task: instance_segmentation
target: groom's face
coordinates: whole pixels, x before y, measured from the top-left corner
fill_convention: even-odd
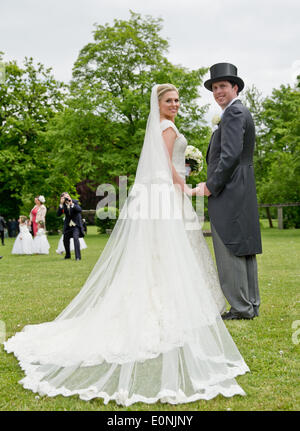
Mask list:
[[[219,81],[221,82],[216,82],[212,84],[212,89],[214,97],[216,101],[222,109],[226,109],[225,108],[235,97],[237,97],[238,87],[237,85],[232,86],[231,82],[225,81]]]

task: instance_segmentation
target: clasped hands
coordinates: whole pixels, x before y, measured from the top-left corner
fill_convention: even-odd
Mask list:
[[[185,193],[189,196],[210,196],[211,194],[211,193],[208,189],[205,182],[203,182],[196,185],[198,186],[192,189],[185,185],[185,190],[184,188]]]
[[[205,182],[203,182],[198,184],[197,183],[197,187],[193,189],[190,189],[190,193],[188,194],[199,196],[210,196],[211,194],[211,193],[208,189]]]

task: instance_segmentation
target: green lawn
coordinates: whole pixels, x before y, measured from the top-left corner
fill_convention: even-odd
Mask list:
[[[247,393],[247,397],[237,396],[229,399],[219,396],[212,400],[174,406],[158,403],[154,405],[136,404],[128,408],[121,408],[113,402],[105,406],[100,398],[86,403],[75,396],[67,398],[60,396],[54,398],[40,397],[30,391],[24,389],[18,382],[24,375],[13,355],[5,352],[1,344],[0,349],[0,410],[51,410],[146,410],[150,411],[161,410],[167,411],[220,410],[299,410],[300,404],[299,386],[300,364],[300,336],[292,326],[293,322],[298,321],[300,329],[300,268],[300,230],[287,230],[269,229],[265,220],[262,227],[263,246],[263,254],[258,256],[259,276],[262,305],[260,311],[260,317],[250,321],[236,321],[226,322],[228,329],[252,372],[236,378]],[[86,242],[89,248],[82,251],[83,260],[79,262],[73,260],[65,261],[55,251],[59,236],[49,236],[51,247],[49,256],[11,256],[13,240],[8,238],[4,247],[0,246],[0,255],[5,256],[0,261],[0,320],[5,323],[7,338],[22,329],[24,325],[53,320],[79,291],[98,258],[107,240],[107,235],[97,235],[95,227],[89,227]],[[208,244],[212,247],[211,238],[207,237]]]

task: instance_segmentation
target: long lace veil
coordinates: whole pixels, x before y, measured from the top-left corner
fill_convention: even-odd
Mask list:
[[[157,92],[158,85],[155,85],[152,89],[150,107],[150,113],[148,117],[144,142],[136,174],[135,184],[153,184],[162,183],[173,184],[169,158],[164,143],[160,127],[160,116]]]
[[[157,239],[159,243],[163,238],[154,238],[158,233],[160,222],[168,223],[170,217],[174,214],[181,214],[179,200],[177,206],[174,210],[174,188],[169,157],[162,136],[160,125],[160,116],[157,92],[158,84],[152,87],[150,108],[143,145],[137,169],[134,185],[129,193],[116,224],[100,257],[78,295],[56,319],[62,319],[76,317],[95,305],[104,294],[115,276],[116,272],[120,272],[123,265],[135,265],[138,253],[146,259],[152,259],[140,249],[159,246],[152,243]],[[131,262],[129,256],[132,251]],[[165,207],[163,211],[161,205]]]
[[[158,84],[152,87],[150,112],[147,123],[144,141],[137,169],[134,185],[129,193],[116,224],[100,257],[78,295],[56,319],[63,319],[77,317],[82,314],[97,306],[111,285],[144,286],[146,290],[157,283],[164,277],[167,284],[172,282],[166,278],[172,267],[178,267],[178,259],[182,264],[181,275],[185,274],[190,265],[198,265],[195,261],[187,231],[183,214],[183,206],[190,209],[191,216],[197,218],[189,200],[173,182],[170,159],[164,143],[160,126],[160,116],[157,92]],[[197,219],[195,223],[201,229]],[[206,256],[210,253],[206,249]]]

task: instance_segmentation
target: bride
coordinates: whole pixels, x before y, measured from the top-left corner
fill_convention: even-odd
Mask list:
[[[80,292],[54,321],[27,326],[4,343],[5,351],[14,353],[26,375],[20,382],[24,387],[42,395],[55,396],[59,394],[66,396],[77,395],[84,400],[102,397],[106,405],[111,399],[126,407],[136,402],[154,403],[158,401],[174,404],[212,398],[220,394],[228,397],[245,394],[234,378],[249,370],[230,335],[220,315],[225,309],[225,303],[211,257],[195,212],[188,196],[198,194],[198,188],[190,189],[185,183],[185,150],[187,143],[174,124],[179,105],[178,90],[172,84],[154,85],[151,96],[151,107],[134,185],[121,211],[120,216],[103,252]]]

